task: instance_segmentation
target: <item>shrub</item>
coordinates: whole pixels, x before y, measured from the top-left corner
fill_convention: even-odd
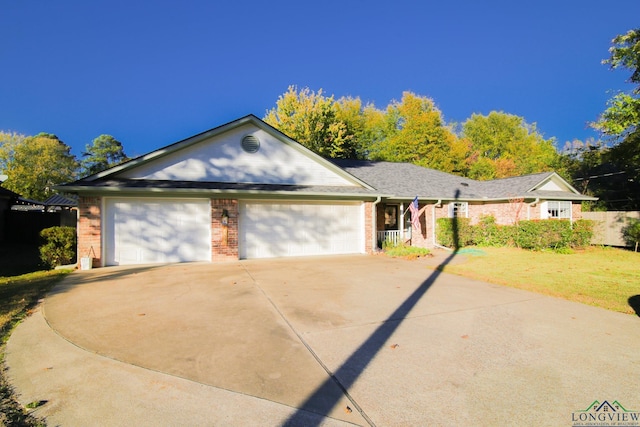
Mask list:
[[[470,245],[485,246],[514,246],[526,249],[539,250],[547,249],[558,250],[562,248],[581,248],[589,245],[593,234],[593,222],[588,220],[578,220],[572,224],[569,220],[533,220],[521,221],[514,225],[497,225],[493,216],[483,216],[477,225],[471,226],[466,218],[458,219],[459,247]],[[437,231],[438,241],[442,246],[454,247],[453,220],[448,218],[442,218],[437,221]]]
[[[496,220],[493,215],[481,216],[479,223],[473,227],[473,244],[480,246],[504,246],[508,245],[511,238],[511,229],[507,226],[501,226],[496,224]]]
[[[43,262],[50,267],[54,267],[60,265],[64,265],[72,263],[76,257],[76,229],[73,227],[64,226],[62,227],[52,227],[44,229],[40,232],[40,236],[44,240],[44,244],[39,248],[40,252],[40,256]]]
[[[571,223],[567,220],[545,220],[541,221],[522,221],[517,224],[514,238],[514,242],[517,247],[528,249],[539,250],[547,248],[554,249],[570,246],[572,235]]]
[[[629,218],[627,225],[623,227],[622,232],[624,239],[628,245],[633,246],[635,245],[634,249],[637,253],[638,245],[640,242],[640,219]]]
[[[473,244],[473,229],[468,218],[458,218],[439,218],[436,223],[438,243],[441,245],[449,247],[463,247]]]
[[[430,250],[425,248],[411,246],[403,244],[397,245],[387,245],[384,250],[386,255],[393,257],[404,257],[412,259],[422,256],[426,256],[430,254]]]
[[[572,224],[572,230],[571,247],[576,248],[583,248],[589,246],[593,237],[594,221],[590,220],[581,219],[576,221]]]

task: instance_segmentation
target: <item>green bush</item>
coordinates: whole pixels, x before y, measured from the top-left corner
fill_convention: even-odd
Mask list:
[[[429,249],[401,244],[395,245],[389,244],[385,246],[384,251],[386,255],[393,257],[397,257],[416,258],[422,256],[426,256],[430,254],[430,250]]]
[[[470,224],[470,218],[461,218],[439,218],[436,223],[438,243],[443,246],[452,247],[462,247],[470,245],[474,243],[473,228]]]
[[[468,218],[457,218],[457,227],[459,247],[471,245],[482,246],[513,246],[526,249],[539,250],[547,249],[558,250],[562,248],[581,248],[589,245],[593,234],[593,222],[588,220],[579,220],[572,223],[568,220],[545,220],[521,221],[514,225],[497,225],[494,216],[485,216],[480,219],[479,224],[471,226]],[[454,236],[453,219],[447,218],[437,219],[437,236],[439,244],[449,247],[455,247]]]
[[[479,246],[504,246],[508,245],[512,239],[511,233],[508,226],[497,225],[495,217],[491,214],[486,216],[481,216],[478,224],[472,227],[473,240],[473,244]]]
[[[540,250],[546,248],[555,249],[563,247],[569,247],[572,235],[571,221],[567,220],[534,220],[532,221],[522,221],[515,225],[515,229],[514,240],[515,246],[526,249]]]
[[[640,219],[629,218],[626,226],[622,230],[623,236],[625,240],[629,246],[634,246],[634,250],[637,251],[640,240]]]
[[[571,242],[571,248],[584,248],[590,245],[593,235],[594,221],[590,220],[581,219],[576,221],[572,224],[572,230],[573,232]]]
[[[52,227],[44,229],[39,233],[45,244],[39,247],[41,260],[51,268],[56,266],[69,264],[76,260],[76,230],[74,227],[63,226],[59,227]]]

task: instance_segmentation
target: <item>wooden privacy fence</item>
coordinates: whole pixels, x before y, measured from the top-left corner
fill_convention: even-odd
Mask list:
[[[640,212],[636,211],[609,211],[605,212],[582,212],[582,218],[595,221],[594,234],[591,243],[596,245],[619,246],[627,246],[622,234],[622,230],[628,223],[629,219],[640,219]]]
[[[40,243],[40,238],[39,234],[42,229],[55,226],[71,226],[76,227],[77,217],[76,211],[63,210],[54,212],[30,211],[7,211],[4,219],[5,223],[4,237],[4,241],[9,243],[32,244]]]

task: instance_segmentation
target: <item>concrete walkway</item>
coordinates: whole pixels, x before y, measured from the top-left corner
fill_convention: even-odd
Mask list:
[[[363,256],[245,261],[223,264],[183,264],[129,268],[105,268],[72,274],[46,298],[43,307],[19,326],[7,345],[6,360],[9,377],[24,404],[41,400],[47,402],[33,412],[53,425],[392,425],[571,425],[572,413],[585,409],[595,400],[618,401],[628,409],[640,411],[640,318],[436,272],[430,268],[445,259],[443,254],[439,259],[408,261],[376,256]]]

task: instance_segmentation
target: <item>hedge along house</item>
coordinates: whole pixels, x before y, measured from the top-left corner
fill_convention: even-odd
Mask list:
[[[385,194],[392,194],[377,205],[376,222],[378,246],[381,242],[404,243],[424,247],[437,246],[435,231],[437,218],[469,217],[472,224],[476,223],[484,216],[494,216],[497,224],[512,224],[520,220],[549,219],[568,219],[572,221],[581,217],[581,202],[597,198],[582,195],[555,172],[548,172],[489,181],[477,181],[407,163],[375,162],[370,161],[338,160],[334,162],[351,174]],[[420,229],[411,226],[411,214],[407,206],[418,197]]]
[[[78,257],[92,257],[94,266],[200,261],[220,261],[253,258],[370,253],[385,239],[425,247],[435,246],[435,218],[451,216],[464,216],[476,221],[483,215],[493,214],[500,223],[511,223],[518,219],[539,218],[577,218],[580,214],[580,201],[593,199],[581,195],[554,172],[485,182],[476,181],[406,163],[355,161],[327,161],[254,116],[250,115],[155,151],[99,173],[59,187],[61,191],[78,194]],[[407,207],[418,196],[420,231],[412,230]]]
[[[79,195],[78,257],[92,256],[94,266],[196,261],[214,261],[291,256],[367,253],[374,250],[375,233],[373,229],[374,203],[381,198],[378,191],[332,163],[322,158],[254,116],[250,115],[168,146],[99,173],[59,187],[62,191]]]

